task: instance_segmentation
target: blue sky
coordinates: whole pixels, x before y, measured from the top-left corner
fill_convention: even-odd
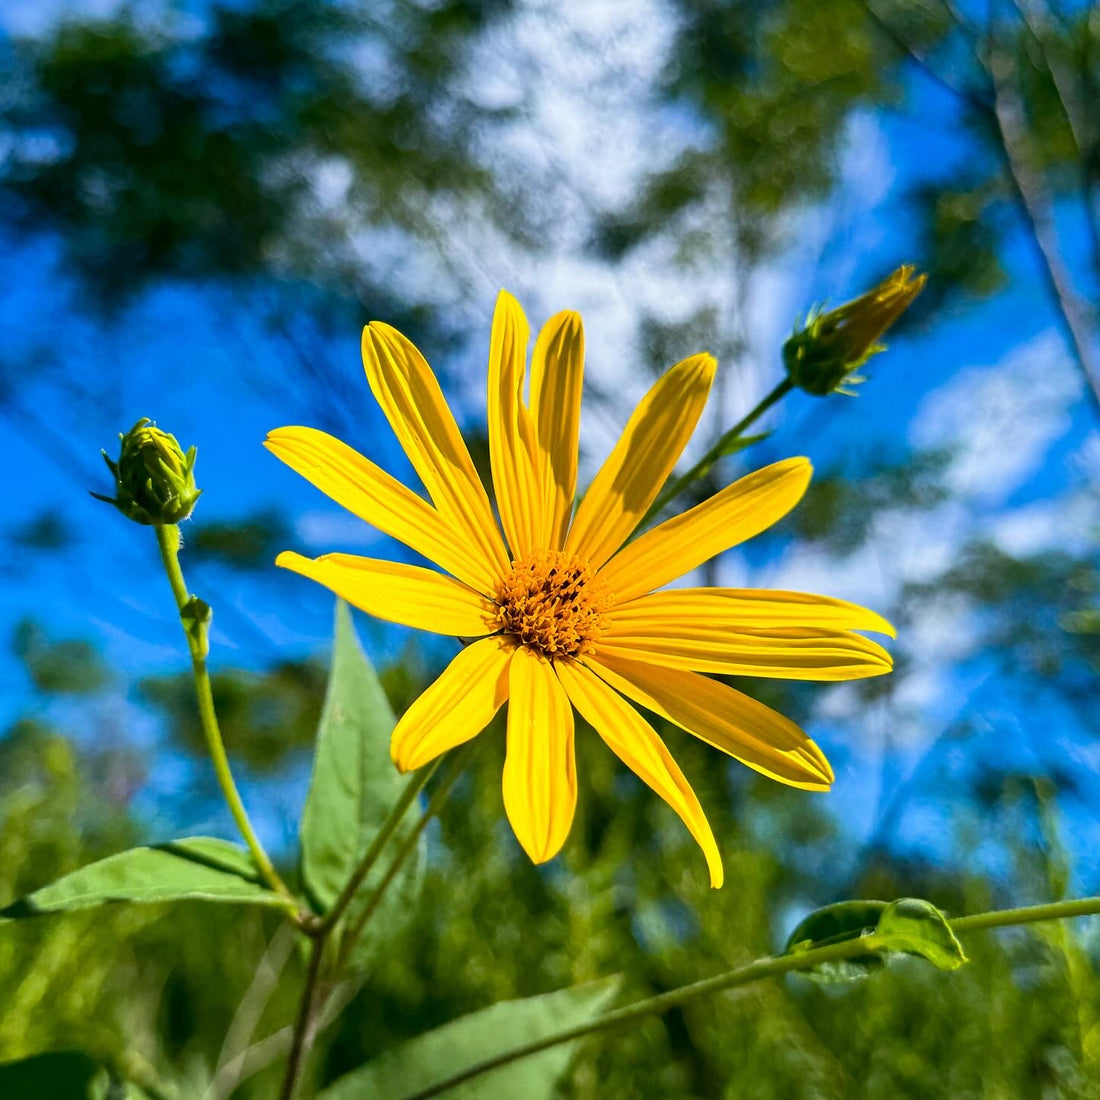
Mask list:
[[[0,503],[0,530],[11,533],[47,509],[63,514],[77,544],[64,554],[29,560],[9,555],[0,602],[0,633],[33,614],[57,637],[84,636],[101,645],[120,677],[112,701],[124,701],[125,738],[149,747],[159,743],[156,725],[129,697],[137,678],[184,668],[183,654],[152,538],[85,494],[107,486],[98,450],[144,415],[198,448],[203,518],[231,518],[272,505],[287,509],[303,552],[348,549],[385,557],[402,551],[332,505],[261,448],[268,428],[311,420],[296,367],[242,298],[186,288],[162,288],[109,326],[82,314],[53,241],[7,241],[1,258],[7,291],[0,300],[8,363],[46,353],[52,363],[36,382],[18,385],[0,423],[0,444],[14,460]],[[495,164],[523,160],[542,173],[560,230],[547,254],[529,255],[471,216],[454,223],[447,259],[390,235],[349,242],[389,268],[396,286],[433,286],[439,309],[470,333],[467,345],[428,358],[448,376],[447,393],[467,423],[480,422],[491,304],[500,285],[517,292],[534,325],[559,308],[580,308],[585,318],[590,376],[621,399],[614,410],[587,410],[584,468],[590,475],[648,382],[637,367],[634,329],[641,306],[674,320],[710,300],[726,318],[743,273],[701,264],[688,272],[673,267],[666,244],[647,247],[614,268],[582,251],[590,210],[628,194],[641,172],[696,138],[691,120],[644,103],[639,92],[667,46],[670,24],[655,0],[635,5],[529,4],[484,47],[503,63],[472,68],[470,91],[486,102],[523,108],[492,154]],[[949,445],[958,451],[947,474],[957,498],[933,517],[889,514],[855,558],[838,563],[811,547],[793,547],[762,564],[735,550],[722,561],[723,583],[803,588],[858,600],[888,611],[903,582],[931,578],[967,540],[981,533],[1020,553],[1088,537],[1097,528],[1100,441],[1026,241],[1010,245],[1010,288],[987,303],[959,308],[877,358],[857,400],[790,397],[770,422],[776,433],[751,459],[754,464],[801,452],[825,469],[877,440],[894,448]],[[701,442],[746,410],[779,376],[779,348],[794,318],[818,300],[837,302],[862,289],[869,277],[910,258],[909,226],[896,199],[913,181],[959,161],[966,150],[944,135],[954,106],[940,91],[914,79],[912,112],[858,115],[848,129],[837,196],[792,221],[789,247],[752,277],[742,323],[748,345],[699,434]],[[913,722],[857,708],[851,691],[823,689],[814,732],[842,763],[837,787],[855,832],[870,831],[883,784],[895,782],[920,760],[929,739],[974,688],[974,667],[962,671],[973,609],[936,606],[912,626],[919,658],[898,691]],[[188,576],[191,587],[215,604],[214,663],[256,665],[326,650],[332,612],[327,592],[273,568],[253,578],[209,566]],[[346,440],[400,476],[409,471],[361,378],[358,330],[348,329],[323,349],[345,379],[341,416]],[[298,774],[264,792],[260,826],[275,839],[284,838],[302,787]],[[3,722],[40,705],[14,656],[0,658]],[[157,826],[158,798],[179,782],[180,760],[160,756],[141,802]],[[359,628],[376,662],[399,653],[405,635],[359,617]],[[45,19],[43,5],[9,0],[0,9],[9,30],[33,30]],[[336,205],[346,184],[338,164],[319,167],[317,189]],[[1060,227],[1072,267],[1083,272],[1081,236],[1068,216]],[[66,714],[86,739],[100,734],[97,716]],[[935,845],[934,818],[912,824],[911,835]],[[1095,754],[1078,757],[1086,770],[1100,766]],[[451,651],[446,641],[431,651],[439,662]],[[219,823],[189,821],[193,832]],[[73,389],[95,395],[74,402]]]

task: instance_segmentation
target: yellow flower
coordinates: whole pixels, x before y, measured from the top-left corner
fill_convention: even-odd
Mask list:
[[[626,544],[682,453],[702,412],[717,364],[708,354],[694,355],[671,368],[645,395],[573,516],[584,350],[581,318],[569,310],[550,318],[535,341],[528,402],[524,400],[528,324],[516,299],[502,291],[494,314],[488,372],[488,424],[492,473],[500,524],[432,371],[414,344],[390,326],[373,321],[363,332],[363,358],[370,386],[429,495],[431,504],[339,440],[312,428],[286,426],[269,434],[267,448],[338,503],[438,566],[440,570],[344,554],[310,558],[282,552],[276,564],[310,577],[375,617],[443,634],[473,639],[403,715],[392,734],[392,757],[401,771],[413,770],[477,735],[509,700],[503,802],[517,839],[535,863],[552,859],[567,838],[575,807],[574,708],[620,758],[679,814],[705,854],[713,887],[724,881],[719,851],[698,799],[660,737],[632,704],[641,706],[773,779],[808,790],[828,790],[834,773],[817,745],[786,717],[704,673],[824,680],[851,680],[890,671],[888,652],[855,630],[893,632],[888,622],[867,609],[832,598],[782,591],[705,588],[658,589],[776,522],[798,502],[812,470],[806,458],[790,458],[754,473]]]

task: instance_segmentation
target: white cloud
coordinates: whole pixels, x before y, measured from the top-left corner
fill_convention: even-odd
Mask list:
[[[910,440],[916,447],[952,446],[956,451],[946,475],[949,489],[961,496],[992,504],[1004,499],[1022,484],[1041,462],[1052,443],[1064,434],[1070,422],[1070,408],[1080,395],[1080,382],[1059,335],[1050,329],[1010,353],[999,364],[964,369],[924,399],[910,428]]]

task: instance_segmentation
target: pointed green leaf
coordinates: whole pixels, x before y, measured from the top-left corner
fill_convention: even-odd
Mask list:
[[[615,977],[522,1000],[498,1003],[410,1040],[337,1080],[320,1094],[317,1100],[355,1100],[370,1096],[401,1100],[439,1083],[476,1064],[569,1027],[585,1024],[604,1012],[618,993],[619,979]],[[552,1100],[557,1080],[567,1069],[577,1043],[564,1043],[483,1074],[445,1093],[449,1100],[483,1100],[490,1097],[521,1097],[525,1100]]]
[[[322,912],[330,907],[400,796],[407,780],[396,771],[390,756],[390,737],[396,720],[380,682],[357,639],[346,603],[338,601],[331,673],[319,728],[311,781],[300,827],[303,881],[314,905]],[[393,884],[386,901],[388,906],[400,898],[407,883],[418,876],[418,858],[410,857],[400,881]],[[385,855],[363,887],[368,892],[387,866]],[[399,830],[390,845],[394,850],[403,832]],[[373,922],[385,922],[385,914],[378,913]]]
[[[214,838],[198,837],[182,839],[158,846],[134,848],[92,863],[0,909],[0,919],[16,919],[95,906],[111,902],[147,903],[186,900],[202,900],[286,907],[286,902],[262,883],[248,853],[236,845]]]
[[[879,921],[876,934],[889,941],[889,949],[922,957],[941,970],[955,970],[968,960],[941,910],[921,899],[905,898],[896,901],[887,906]]]
[[[786,951],[793,954],[862,937],[875,936],[876,946],[867,952],[848,959],[825,963],[798,972],[821,982],[841,982],[863,977],[882,966],[884,954],[901,953],[921,956],[942,970],[953,970],[967,961],[960,945],[941,911],[922,899],[904,898],[890,903],[870,900],[847,901],[824,907],[811,913],[795,928],[787,942]]]
[[[883,913],[887,907],[887,902],[871,900],[852,900],[826,906],[812,912],[791,933],[785,949],[789,954],[856,938],[874,932]],[[823,963],[798,973],[824,983],[845,982],[865,977],[882,965],[882,958],[873,952],[847,959]]]
[[[724,444],[714,458],[731,456],[747,449],[769,438],[772,433],[769,431],[747,436],[736,436]]]

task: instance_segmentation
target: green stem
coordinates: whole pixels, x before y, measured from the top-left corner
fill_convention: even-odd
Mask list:
[[[420,819],[403,841],[386,873],[366,902],[362,911],[342,938],[335,973],[342,973],[355,944],[371,917],[379,906],[388,889],[416,845],[421,834],[429,823],[438,813],[473,749],[473,743],[469,742],[450,758],[448,773],[433,793]]]
[[[239,831],[246,843],[261,876],[273,890],[281,895],[297,910],[297,901],[276,871],[253,828],[232,775],[216,715],[210,678],[205,657],[207,645],[207,627],[205,622],[196,622],[192,628],[183,618],[185,609],[191,602],[179,562],[180,535],[176,525],[156,525],[155,529],[162,560],[181,618],[191,655],[194,682],[201,725],[221,790]]]
[[[956,918],[948,922],[957,934],[1042,921],[1072,918],[1100,914],[1100,897],[1090,897],[989,912]]]
[[[874,952],[889,947],[889,939],[871,935],[804,951],[761,959],[726,973],[698,981],[608,1012],[588,1023],[561,1030],[472,1065],[461,1071],[409,1096],[404,1100],[428,1100],[495,1069],[559,1045],[675,1008],[696,997],[720,992],[768,978]],[[991,912],[957,918],[949,922],[953,932],[964,933],[1035,922],[1100,914],[1100,896]]]
[[[398,801],[393,808],[359,864],[329,911],[315,929],[316,934],[326,934],[339,920],[382,853],[383,849],[399,825],[409,807],[437,769],[444,758],[440,757],[428,767],[421,768],[410,777]]]
[[[323,956],[327,940],[324,935],[313,940],[306,980],[301,996],[298,1014],[294,1027],[292,1044],[280,1094],[280,1100],[293,1100],[302,1067],[311,1047],[315,1029],[313,1025],[313,1012]]]
[[[790,379],[785,377],[744,417],[718,438],[701,458],[686,472],[673,480],[659,495],[642,520],[643,525],[660,514],[667,505],[695,480],[704,475],[711,467],[746,430],[761,416],[795,387]]]

